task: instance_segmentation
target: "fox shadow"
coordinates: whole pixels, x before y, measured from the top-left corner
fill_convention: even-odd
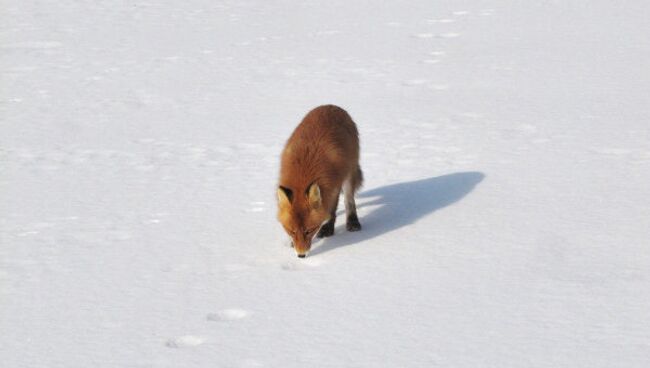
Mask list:
[[[358,208],[377,206],[368,213],[359,217],[363,230],[356,232],[345,232],[345,226],[337,226],[334,236],[321,240],[312,251],[312,255],[320,254],[338,248],[353,244],[385,234],[413,223],[429,214],[452,204],[462,199],[468,194],[484,179],[485,175],[479,172],[461,172],[451,174],[384,186],[361,192],[357,197],[361,199],[371,198],[360,202]],[[345,222],[345,216],[341,215],[339,221]]]

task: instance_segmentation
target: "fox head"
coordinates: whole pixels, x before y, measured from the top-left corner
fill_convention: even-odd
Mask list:
[[[328,211],[323,206],[320,189],[317,183],[313,182],[304,192],[297,192],[293,189],[281,186],[277,189],[278,201],[278,219],[287,233],[291,237],[293,246],[298,256],[302,259],[309,252],[313,238],[317,233],[323,223],[328,220],[330,216]]]

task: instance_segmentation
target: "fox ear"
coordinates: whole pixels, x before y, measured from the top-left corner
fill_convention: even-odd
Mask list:
[[[292,199],[293,193],[291,189],[281,186],[279,186],[277,191],[278,199],[279,203],[281,207],[290,206]]]
[[[307,190],[307,194],[308,196],[309,202],[312,208],[319,208],[321,205],[322,201],[321,196],[320,189],[317,183],[316,184],[315,182],[311,184]]]

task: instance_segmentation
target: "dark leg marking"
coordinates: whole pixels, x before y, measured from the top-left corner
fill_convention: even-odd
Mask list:
[[[352,232],[361,230],[361,225],[358,218],[356,212],[351,214],[347,216],[346,224],[346,228],[347,230]]]
[[[337,218],[334,216],[321,227],[317,235],[319,238],[328,237],[334,235],[335,219]]]
[[[338,205],[338,200],[340,193],[335,196],[336,199],[333,208],[330,214],[330,219],[322,226],[317,235],[320,238],[324,237],[328,237],[334,235],[334,231],[336,218],[336,213]]]
[[[356,205],[354,197],[355,192],[361,184],[362,180],[362,174],[360,168],[359,168],[354,176],[349,179],[344,183],[343,190],[345,199],[346,211],[347,218],[346,221],[346,229],[349,231],[357,231],[361,230],[361,225],[358,218],[356,210]]]

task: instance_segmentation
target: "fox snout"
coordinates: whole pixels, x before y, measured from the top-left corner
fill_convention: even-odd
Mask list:
[[[299,242],[293,241],[292,243],[298,257],[300,258],[304,258],[309,253],[311,246],[311,241],[307,240],[305,241],[297,241]]]

